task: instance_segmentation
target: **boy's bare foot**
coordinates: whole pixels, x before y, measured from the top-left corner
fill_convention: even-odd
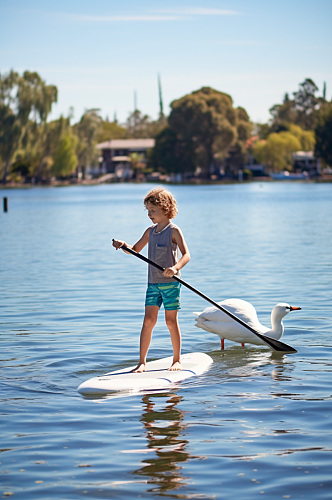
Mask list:
[[[136,368],[132,370],[132,373],[142,373],[146,371],[146,367],[145,363],[139,363]]]
[[[167,370],[170,371],[178,371],[182,370],[182,367],[180,362],[176,362]]]

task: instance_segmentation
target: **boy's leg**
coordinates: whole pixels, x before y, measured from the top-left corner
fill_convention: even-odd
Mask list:
[[[137,367],[132,371],[136,373],[144,372],[146,368],[146,358],[150,344],[152,336],[152,332],[157,320],[159,310],[159,306],[145,306],[145,315],[141,332],[140,339],[140,358]]]
[[[173,361],[172,366],[168,369],[171,371],[180,370],[182,369],[181,364],[180,358],[181,352],[181,334],[178,322],[178,310],[165,310],[165,320],[170,333],[173,349]]]

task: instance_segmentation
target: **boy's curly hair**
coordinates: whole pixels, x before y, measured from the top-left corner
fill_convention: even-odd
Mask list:
[[[144,205],[146,206],[148,202],[161,208],[164,214],[170,219],[175,218],[178,212],[176,199],[174,197],[169,191],[162,187],[156,187],[148,192],[144,199]]]

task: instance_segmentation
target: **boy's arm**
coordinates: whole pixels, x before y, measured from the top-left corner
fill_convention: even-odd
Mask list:
[[[133,246],[128,244],[124,241],[120,240],[116,240],[114,239],[112,243],[114,247],[118,250],[120,248],[124,245],[132,249],[138,253],[146,246],[149,240],[149,234],[150,228],[148,228],[144,233],[142,237]],[[126,253],[130,253],[124,250],[122,250]]]
[[[148,244],[149,238],[150,228],[148,228],[143,234],[141,238],[136,242],[132,248],[132,249],[138,253],[140,253],[143,248]]]
[[[177,244],[181,252],[182,256],[179,260],[173,267],[165,269],[163,275],[166,277],[172,277],[190,261],[190,253],[181,230],[178,228],[173,228],[172,241]]]

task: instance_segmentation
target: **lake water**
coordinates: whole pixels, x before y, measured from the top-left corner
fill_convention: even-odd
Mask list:
[[[196,328],[193,313],[210,305],[187,289],[183,289],[180,319],[184,352],[206,352],[215,360],[207,374],[188,380],[166,393],[104,398],[86,398],[77,393],[77,386],[90,377],[136,364],[140,329],[143,316],[147,269],[144,263],[111,247],[112,237],[135,243],[149,223],[141,201],[151,185],[120,184],[96,186],[0,190],[0,197],[8,196],[9,213],[0,213],[0,268],[1,414],[0,495],[17,499],[151,498],[196,499],[332,499],[331,377],[332,365],[332,321],[331,302],[332,280],[332,184],[278,183],[201,186],[171,186],[179,204],[179,214],[175,221],[182,229],[193,258],[183,271],[183,279],[217,301],[237,296],[254,304],[261,322],[269,327],[271,310],[278,301],[303,308],[287,315],[282,340],[299,350],[297,354],[277,354],[264,347],[246,346],[225,341],[225,351],[220,351],[220,337]],[[161,310],[149,353],[149,360],[173,354]]]

